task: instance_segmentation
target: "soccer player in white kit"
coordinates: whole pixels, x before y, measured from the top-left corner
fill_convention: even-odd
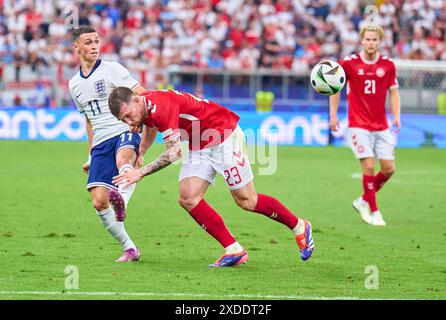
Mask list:
[[[89,145],[89,159],[83,166],[83,171],[89,174],[87,188],[91,195],[93,205],[103,225],[110,234],[122,244],[124,252],[117,262],[135,261],[139,259],[140,252],[124,228],[125,209],[134,189],[135,185],[124,188],[112,184],[112,177],[120,173],[124,173],[143,163],[143,156],[156,137],[156,130],[145,128],[142,139],[138,133],[129,131],[129,126],[117,120],[110,112],[108,104],[109,93],[116,87],[121,86],[127,87],[137,94],[144,92],[144,88],[131,76],[129,71],[117,62],[104,61],[99,59],[100,47],[100,37],[93,27],[81,27],[73,31],[73,49],[80,57],[80,69],[69,82],[69,90],[79,112],[84,113],[86,117],[86,127]]]
[[[390,92],[390,108],[393,114],[393,125],[396,130],[400,130],[400,99],[395,65],[391,59],[380,55],[379,50],[381,41],[383,37],[383,28],[373,25],[366,25],[360,30],[361,42],[363,48],[362,52],[353,54],[338,63],[344,68],[347,79],[348,121],[351,148],[356,158],[360,160],[363,176],[363,195],[353,202],[354,209],[358,211],[365,222],[377,226],[382,226],[386,224],[376,202],[376,194],[395,172],[394,157],[394,138],[390,132],[386,114],[386,100],[387,92]],[[330,97],[330,130],[338,131],[339,125],[337,113],[340,97],[339,93]],[[380,161],[380,171],[375,175],[374,159]]]

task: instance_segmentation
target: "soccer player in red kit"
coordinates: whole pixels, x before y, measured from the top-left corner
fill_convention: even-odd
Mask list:
[[[115,177],[113,183],[119,184],[125,182],[130,185],[180,159],[181,155],[181,140],[189,140],[189,153],[182,165],[179,176],[180,205],[191,215],[193,219],[221,244],[225,250],[225,254],[210,267],[234,266],[245,262],[248,258],[247,252],[236,240],[227,228],[221,216],[205,201],[204,196],[209,184],[213,184],[217,173],[223,176],[237,205],[245,210],[262,214],[287,226],[294,234],[303,261],[309,259],[314,249],[311,224],[303,219],[299,219],[278,200],[270,196],[257,193],[254,187],[252,170],[246,152],[245,135],[238,125],[239,116],[228,109],[206,99],[200,98],[188,93],[172,90],[147,91],[139,97],[126,87],[118,87],[110,94],[109,101],[112,114],[120,120],[132,126],[140,126],[144,124],[149,128],[154,127],[162,134],[166,149],[156,160],[140,169],[130,171]]]
[[[386,97],[388,90],[390,94],[390,108],[393,114],[393,124],[396,130],[400,130],[400,100],[396,75],[396,69],[393,61],[387,57],[380,55],[379,49],[383,34],[383,30],[380,26],[366,25],[361,29],[360,33],[363,49],[360,53],[351,55],[339,62],[345,72],[347,79],[348,123],[351,148],[356,158],[360,160],[363,176],[363,195],[353,202],[353,206],[360,214],[362,219],[371,225],[384,226],[385,222],[382,215],[377,206],[376,194],[395,172],[394,157],[394,138],[390,132],[386,114]],[[339,93],[330,97],[330,130],[338,131],[339,125],[337,114],[340,97]],[[380,170],[375,176],[375,158],[380,164]]]

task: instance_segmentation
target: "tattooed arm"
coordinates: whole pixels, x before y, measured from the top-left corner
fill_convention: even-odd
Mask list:
[[[158,171],[166,167],[172,163],[180,159],[181,157],[181,144],[180,137],[165,142],[166,150],[154,161],[143,167],[139,170],[143,177],[149,175]]]
[[[139,181],[144,177],[148,175],[152,174],[166,167],[181,158],[181,143],[180,136],[176,138],[165,142],[166,149],[157,159],[145,166],[139,169],[134,169],[120,175],[113,177],[113,184],[117,185],[124,184],[123,189],[130,185]]]

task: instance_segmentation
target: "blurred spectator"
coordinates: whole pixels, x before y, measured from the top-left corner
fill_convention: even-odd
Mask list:
[[[3,63],[0,62],[0,89],[2,88],[3,84],[3,67],[4,69]]]
[[[20,81],[20,72],[25,59],[21,52],[21,51],[18,50],[14,52],[13,58],[15,70],[15,81],[18,82]]]
[[[214,49],[212,54],[209,58],[207,63],[207,67],[213,69],[220,69],[224,68],[224,62],[223,58],[218,51],[219,50]]]
[[[15,107],[19,107],[23,105],[22,102],[22,100],[19,94],[16,94],[14,98],[14,99],[13,103]]]
[[[72,0],[3,0],[0,12],[0,62],[15,65],[15,78],[20,81],[20,71],[23,65],[30,65],[33,71],[59,63],[72,66],[76,63],[76,55],[72,51],[66,8],[77,8],[79,25],[93,25],[101,35],[103,58],[120,61],[132,69],[154,68],[160,59],[164,67],[175,65],[203,68],[221,68],[254,70],[258,68],[286,69],[301,72],[307,70],[321,58],[338,59],[360,49],[358,32],[360,27],[369,20],[364,15],[364,7],[374,1],[354,0],[230,0],[133,0],[129,1],[115,0],[76,1]],[[386,30],[382,51],[395,58],[408,58],[446,60],[446,0],[381,0],[379,8],[379,22]]]

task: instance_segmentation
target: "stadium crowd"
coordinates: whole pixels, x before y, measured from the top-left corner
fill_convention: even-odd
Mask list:
[[[359,28],[365,21],[364,8],[376,1],[346,0],[140,0],[120,1],[18,0],[0,0],[0,64],[13,64],[17,68],[26,63],[34,69],[56,63],[75,65],[77,60],[72,53],[70,28],[76,23],[95,27],[102,37],[102,55],[104,59],[119,60],[131,68],[140,65],[147,68],[177,65],[204,68],[248,69],[265,68],[305,71],[322,58],[340,58],[359,48]],[[380,0],[379,5],[379,23],[386,29],[382,52],[396,58],[438,60],[446,60],[446,0]]]

